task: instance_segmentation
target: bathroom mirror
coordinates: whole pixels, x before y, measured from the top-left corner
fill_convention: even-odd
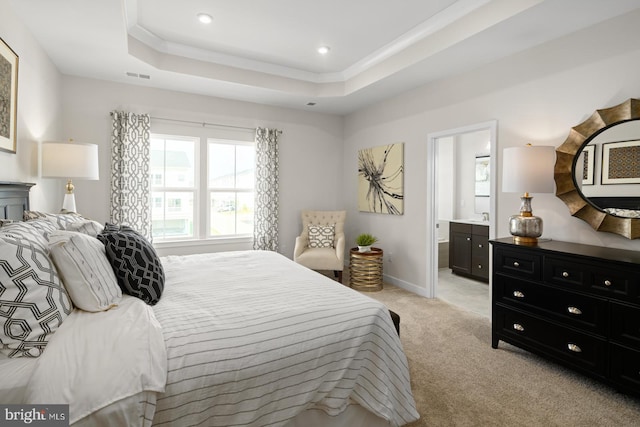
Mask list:
[[[571,214],[589,223],[595,230],[615,233],[630,239],[640,238],[640,186],[636,157],[640,143],[640,99],[630,99],[619,105],[596,111],[587,120],[571,129],[568,137],[563,144],[556,149],[556,161],[554,175],[556,186],[556,194],[568,207]]]

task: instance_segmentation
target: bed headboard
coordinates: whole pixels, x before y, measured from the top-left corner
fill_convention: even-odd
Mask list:
[[[23,221],[23,213],[25,210],[29,210],[29,192],[34,183],[4,182],[0,182],[0,219],[5,219],[17,221]]]

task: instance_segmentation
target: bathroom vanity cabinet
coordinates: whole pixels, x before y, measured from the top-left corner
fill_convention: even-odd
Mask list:
[[[449,248],[449,267],[454,273],[466,276],[475,279],[488,282],[489,278],[489,246],[488,242],[489,232],[489,226],[482,223],[478,223],[461,221],[450,221]]]

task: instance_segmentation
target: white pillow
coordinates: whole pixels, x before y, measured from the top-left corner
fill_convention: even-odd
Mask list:
[[[96,221],[87,219],[81,221],[70,223],[66,226],[66,231],[74,231],[89,235],[95,238],[104,230],[104,226]]]
[[[50,243],[49,247],[51,256],[57,268],[63,283],[69,294],[74,305],[83,310],[91,312],[105,311],[112,307],[116,306],[122,297],[122,292],[119,286],[114,272],[107,258],[104,246],[99,240],[86,234],[68,231],[55,231],[50,236]]]

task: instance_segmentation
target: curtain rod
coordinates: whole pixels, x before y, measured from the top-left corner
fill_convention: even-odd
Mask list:
[[[174,119],[158,117],[150,117],[151,119],[156,120],[185,123],[200,125],[204,127],[205,126],[225,127],[238,129],[255,131],[257,129],[254,127],[247,127],[230,125],[214,123],[204,122],[193,121]]]

